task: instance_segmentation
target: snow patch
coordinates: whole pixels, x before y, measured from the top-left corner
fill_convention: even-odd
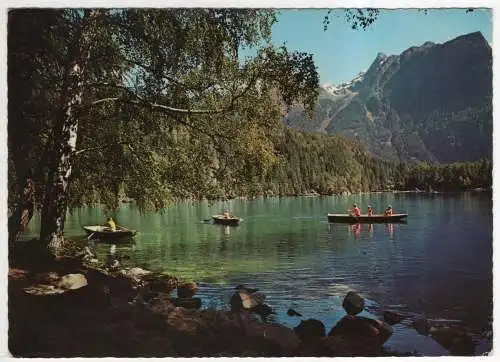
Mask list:
[[[326,83],[321,87],[324,89],[330,94],[334,96],[336,96],[344,94],[352,91],[354,86],[358,83],[363,81],[364,79],[365,72],[363,71],[359,73],[349,82],[344,82],[337,85],[330,83]]]

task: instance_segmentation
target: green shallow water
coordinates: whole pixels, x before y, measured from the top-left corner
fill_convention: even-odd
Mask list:
[[[244,284],[257,287],[267,295],[266,302],[277,310],[275,320],[291,327],[299,323],[299,319],[288,317],[285,312],[293,306],[307,318],[321,319],[328,329],[343,316],[342,299],[348,290],[356,290],[367,298],[369,306],[398,310],[466,326],[477,339],[477,354],[487,350],[491,341],[480,337],[480,333],[491,328],[492,304],[492,203],[490,193],[464,193],[459,194],[374,194],[350,196],[277,198],[226,201],[210,204],[206,202],[177,204],[161,213],[140,213],[133,204],[124,204],[114,215],[118,223],[139,231],[133,243],[117,245],[117,256],[124,265],[139,265],[149,269],[170,274],[199,283],[204,306],[225,308],[235,285]],[[369,203],[380,212],[389,202],[397,212],[408,212],[408,223],[389,225],[380,224],[355,226],[328,223],[326,217],[328,212],[343,213],[356,201],[364,211]],[[400,351],[418,351],[427,355],[447,354],[444,350],[429,338],[417,335],[411,328],[399,325],[387,345]],[[103,223],[106,216],[100,208],[81,208],[68,215],[65,231],[67,236],[86,242],[82,225]],[[227,227],[211,224],[203,221],[227,209],[244,219],[238,227]],[[89,242],[104,259],[109,251],[109,244]],[[26,236],[36,238],[40,222],[35,218]]]

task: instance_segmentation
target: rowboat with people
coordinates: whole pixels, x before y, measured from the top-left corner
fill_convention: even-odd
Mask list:
[[[92,226],[83,226],[83,228],[86,232],[89,240],[92,239],[97,239],[105,241],[117,241],[117,240],[130,238],[136,235],[137,231],[126,228],[122,226],[117,225],[115,231],[106,226],[98,225],[94,225]]]
[[[242,219],[237,217],[235,217],[231,214],[227,212],[221,215],[213,215],[212,218],[214,223],[224,225],[235,226],[239,225],[239,224]]]
[[[327,216],[329,222],[336,223],[399,223],[407,223],[406,219],[409,215],[405,213],[399,214],[386,215],[384,214],[367,216],[369,215],[361,215],[357,216],[350,214],[333,214],[329,213]]]

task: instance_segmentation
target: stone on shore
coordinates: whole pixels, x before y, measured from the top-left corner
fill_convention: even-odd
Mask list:
[[[321,321],[314,319],[309,319],[307,320],[303,320],[299,325],[294,328],[294,332],[297,334],[301,341],[306,343],[325,337],[326,330],[324,325]]]
[[[384,344],[393,332],[392,327],[385,322],[364,317],[347,315],[343,318],[332,328],[328,334],[328,336],[340,336],[348,340],[355,341],[363,341],[368,344],[380,345]]]
[[[200,298],[171,298],[171,302],[177,307],[182,307],[188,309],[197,309],[201,308],[202,303]]]
[[[57,286],[63,289],[70,289],[72,290],[81,288],[88,285],[88,284],[87,280],[83,274],[77,273],[79,274],[69,274],[62,276],[58,283],[57,282]]]
[[[149,301],[149,308],[153,313],[161,315],[166,316],[176,307],[173,303],[170,297],[166,294],[161,294]]]
[[[153,293],[170,293],[178,287],[178,283],[177,278],[171,276],[165,275],[153,275],[147,277],[149,291]]]
[[[470,355],[474,354],[475,350],[475,345],[472,339],[469,335],[463,328],[452,326],[445,326],[447,327],[432,328],[430,332],[431,337],[442,346],[452,353],[454,355]]]
[[[138,284],[142,282],[144,278],[153,274],[151,271],[146,270],[139,267],[132,267],[134,268],[120,270],[120,274],[125,277],[128,278],[135,283]]]
[[[198,287],[196,283],[192,282],[188,282],[186,283],[182,283],[177,286],[177,294],[179,298],[191,298],[195,295],[198,290]]]
[[[356,315],[360,313],[364,310],[365,302],[364,304],[364,299],[358,294],[356,292],[350,291],[345,297],[342,305],[346,312],[350,315]]]

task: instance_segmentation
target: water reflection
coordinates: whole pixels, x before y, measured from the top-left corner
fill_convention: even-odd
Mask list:
[[[350,226],[349,230],[353,233],[356,238],[359,238],[361,233],[361,225],[362,224],[358,223],[357,224]]]
[[[385,224],[386,233],[388,234],[390,239],[392,240],[393,238],[393,224]]]
[[[355,224],[348,224],[346,228],[349,235],[351,235],[358,240],[364,233],[372,240],[374,236],[374,224],[367,224],[357,223]],[[384,225],[385,234],[388,235],[390,240],[394,240],[394,224],[390,223]],[[329,231],[336,230],[335,226],[331,223],[329,223]],[[399,223],[395,225],[399,225]]]

